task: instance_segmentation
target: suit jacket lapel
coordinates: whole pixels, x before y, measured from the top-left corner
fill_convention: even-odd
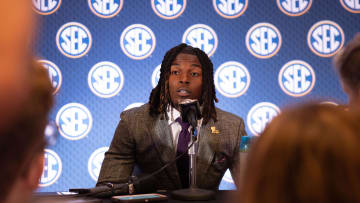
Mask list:
[[[214,158],[215,152],[213,149],[215,149],[213,145],[218,143],[212,141],[212,136],[214,136],[211,131],[211,126],[215,126],[213,120],[210,120],[207,124],[202,126],[200,130],[199,138],[199,142],[197,160],[197,182],[205,182],[200,180],[204,179],[202,178],[207,178],[206,173],[212,162]]]
[[[153,120],[153,121],[149,126],[150,133],[152,137],[153,142],[158,153],[164,165],[174,160],[176,156],[175,149],[171,132],[171,130],[166,119],[162,119],[162,120],[158,118]],[[177,171],[176,162],[165,169],[169,177],[176,186],[176,187],[180,188],[181,186],[180,178]]]

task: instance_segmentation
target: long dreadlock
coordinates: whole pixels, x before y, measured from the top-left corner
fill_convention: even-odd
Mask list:
[[[157,85],[152,91],[149,98],[150,108],[150,116],[156,116],[160,114],[166,115],[167,106],[172,104],[169,91],[169,78],[171,69],[171,65],[174,60],[179,53],[183,53],[192,54],[197,56],[201,65],[202,71],[202,95],[200,101],[199,101],[203,108],[202,114],[203,118],[203,123],[205,124],[211,119],[217,121],[214,101],[217,102],[216,94],[213,76],[213,65],[206,53],[199,49],[193,47],[183,43],[179,45],[174,47],[167,52],[164,57],[161,66],[160,73],[160,77],[159,81]]]

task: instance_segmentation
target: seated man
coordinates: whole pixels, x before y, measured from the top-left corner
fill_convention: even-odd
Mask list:
[[[268,125],[250,150],[244,177],[236,202],[249,203],[307,203],[311,202],[322,203],[345,203],[360,202],[360,155],[360,117],[352,112],[346,111],[338,107],[326,105],[313,104],[285,110]]]
[[[29,82],[28,87],[29,92],[19,106],[17,106],[18,114],[13,116],[12,120],[7,122],[7,125],[0,128],[0,150],[1,148],[0,158],[3,167],[0,170],[0,177],[1,181],[0,186],[2,193],[0,197],[0,202],[11,203],[21,203],[28,202],[33,192],[37,187],[43,170],[44,162],[44,150],[45,144],[44,129],[48,122],[48,114],[53,103],[52,88],[47,72],[40,64],[33,62],[28,73]],[[8,91],[11,91],[12,86],[8,86]]]
[[[126,183],[133,172],[135,164],[141,172],[149,174],[159,169],[168,163],[174,160],[176,156],[187,151],[189,140],[189,125],[183,123],[180,118],[179,101],[186,99],[197,99],[201,106],[203,120],[199,137],[199,145],[197,159],[197,187],[216,190],[226,170],[230,169],[231,173],[236,175],[239,165],[241,136],[246,135],[243,120],[239,117],[216,108],[213,102],[217,101],[213,76],[213,65],[208,56],[201,50],[185,44],[181,44],[167,51],[161,64],[160,79],[157,86],[152,90],[148,104],[122,112],[121,118],[109,149],[105,156],[100,173],[97,185],[108,183]],[[157,175],[156,189],[169,190],[187,188],[189,184],[188,156],[186,155]]]
[[[348,95],[349,103],[349,109],[359,111],[360,109],[360,51],[360,34],[357,34],[347,45],[341,52],[334,57],[334,61],[338,74],[339,72],[341,84],[345,93]]]

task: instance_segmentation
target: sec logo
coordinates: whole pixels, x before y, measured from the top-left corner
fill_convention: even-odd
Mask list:
[[[249,87],[250,83],[250,75],[246,67],[240,63],[234,61],[230,61],[223,64],[216,70],[214,78],[215,86],[218,91],[223,95],[227,97],[233,98],[238,97],[242,95],[246,92]]]
[[[310,8],[312,4],[312,0],[277,0],[277,4],[280,10],[287,15],[292,16],[299,16],[305,14]]]
[[[360,13],[360,1],[358,0],[340,0],[341,5],[348,11],[352,13]]]
[[[62,162],[58,154],[53,151],[49,149],[45,149],[44,158],[44,166],[43,171],[39,184],[40,187],[45,187],[49,186],[53,184],[57,181],[60,176],[62,172]]]
[[[55,12],[59,9],[60,6],[62,1],[60,0],[32,0],[32,2],[33,10],[39,14],[44,15],[49,15]]]
[[[152,8],[155,13],[155,14],[164,19],[174,19],[180,16],[184,11],[186,7],[186,0],[151,0],[151,2]]]
[[[279,31],[274,25],[267,23],[258,23],[250,28],[246,36],[246,44],[247,48],[250,52],[254,56],[262,59],[269,58],[277,54],[280,49],[282,43],[282,39],[281,35]]]
[[[210,27],[206,25],[202,24],[195,24],[187,29],[184,33],[182,38],[182,42],[188,44],[192,46],[200,49],[204,51],[209,57],[213,55],[217,48],[218,44],[218,38],[214,30]]]
[[[330,57],[334,55],[339,51],[340,51],[344,44],[345,39],[343,30],[342,29],[339,25],[334,22],[326,20],[317,23],[313,25],[310,29],[308,33],[307,38],[308,45],[311,51],[317,55],[323,57]]]
[[[57,112],[56,119],[57,126],[59,126],[59,131],[62,136],[67,139],[72,140],[77,140],[81,139],[87,135],[90,131],[92,126],[92,117],[90,112],[84,105],[77,103],[70,103],[65,105]]]
[[[285,64],[281,69],[279,73],[278,80],[280,86],[283,91],[287,94],[294,97],[300,97],[305,95],[309,93],[313,88],[315,84],[316,80],[315,73],[312,67],[307,63],[303,61],[298,60],[294,60]]]
[[[120,39],[120,44],[123,51],[127,56],[133,59],[138,60],[144,59],[151,55],[154,50],[156,45],[156,41],[155,36],[150,28],[149,28],[144,25],[138,24],[134,24],[129,26],[122,32]]]
[[[271,103],[267,102],[262,102],[253,106],[250,110],[247,116],[247,123],[250,130],[253,135],[258,135],[263,131],[265,127],[273,118],[274,117],[280,113],[280,109],[275,105]]]
[[[247,8],[248,4],[248,0],[213,0],[213,6],[216,12],[221,16],[228,19],[232,19],[236,18],[240,16],[244,13]]]
[[[154,70],[152,74],[152,79],[151,77],[152,84],[152,86],[154,89],[157,85],[160,78],[160,74],[161,64],[157,66]]]
[[[91,177],[95,182],[96,180],[97,182],[100,171],[102,163],[104,159],[104,155],[106,151],[107,152],[109,148],[107,147],[101,147],[93,152],[90,157],[88,161],[88,171]]]
[[[71,23],[67,23],[61,27],[58,31],[56,36],[56,40],[57,46],[61,53],[66,56],[72,58],[79,58],[87,54],[91,47],[92,42],[92,38],[90,33],[88,29],[83,25],[79,23],[75,22],[69,22]]]
[[[143,104],[144,106],[144,103],[138,102],[137,103],[133,103],[127,106],[123,111],[129,110],[129,109],[142,106]]]
[[[104,62],[100,62],[94,65],[89,72],[88,77],[88,84],[90,88],[91,91],[96,95],[103,98],[109,98],[114,96],[118,94],[121,90],[123,86],[124,82],[124,77],[122,72],[120,68],[115,64],[111,62],[105,61]]]
[[[102,18],[110,18],[115,16],[121,11],[123,4],[123,0],[88,0],[88,4],[91,11],[96,15]]]
[[[53,87],[53,94],[56,94],[60,88],[62,83],[62,74],[60,70],[53,62],[46,60],[38,60],[39,63],[46,69],[47,69],[49,76],[51,82]]]

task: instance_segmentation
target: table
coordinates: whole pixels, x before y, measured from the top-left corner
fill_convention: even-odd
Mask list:
[[[52,193],[35,193],[32,199],[31,203],[111,203],[111,199],[110,198],[106,199],[102,199],[90,197],[73,197],[70,195],[58,195],[58,194],[54,192]],[[222,203],[231,202],[232,196],[237,192],[235,191],[231,191],[221,190],[216,192],[216,198],[215,200],[205,201],[184,201],[172,199],[170,195],[168,195],[169,199],[167,202],[172,203],[181,203],[186,202],[195,203],[200,202],[205,203],[203,202],[212,203]]]

